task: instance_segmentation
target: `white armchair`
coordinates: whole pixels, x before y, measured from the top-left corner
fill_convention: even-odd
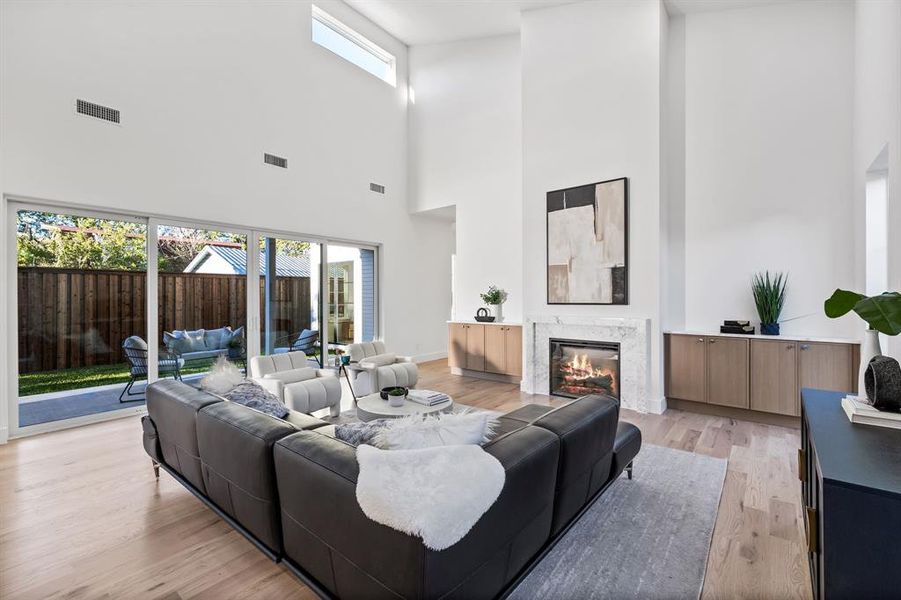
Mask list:
[[[418,380],[418,369],[411,357],[399,356],[387,351],[384,342],[380,341],[350,344],[347,348],[351,360],[350,369],[354,378],[354,392],[357,397],[380,391],[384,387],[392,386],[415,387]]]
[[[328,369],[318,369],[310,367],[305,353],[300,351],[291,352],[266,356],[258,356],[251,359],[250,369],[252,380],[274,394],[290,409],[305,413],[309,413],[328,407],[333,418],[340,414],[341,386],[335,372]]]

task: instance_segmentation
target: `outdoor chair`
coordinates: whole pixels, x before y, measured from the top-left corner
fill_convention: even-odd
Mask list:
[[[275,341],[274,354],[281,354],[300,351],[312,357],[316,360],[320,367],[322,367],[321,352],[321,346],[319,342],[319,331],[305,329],[298,334],[294,335],[283,336]],[[285,344],[290,343],[290,346],[279,346],[280,343]],[[319,356],[316,355],[316,349],[319,349]]]
[[[122,344],[124,354],[129,366],[130,379],[119,398],[120,403],[140,400],[141,398],[133,398],[123,399],[127,396],[137,396],[144,397],[143,393],[131,391],[133,386],[138,380],[147,378],[148,372],[148,344],[138,336],[130,336]],[[184,365],[184,360],[161,349],[158,361],[158,373],[160,377],[172,376],[175,380],[181,380],[181,369]]]

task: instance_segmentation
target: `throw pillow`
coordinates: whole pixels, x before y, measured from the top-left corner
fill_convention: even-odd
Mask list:
[[[254,382],[250,381],[245,381],[221,396],[228,400],[240,404],[267,414],[280,419],[284,419],[290,412],[288,408],[279,401],[277,397]]]
[[[453,414],[442,413],[435,416],[416,415],[391,421],[374,436],[375,445],[384,449],[411,449],[453,445],[483,444],[489,440],[497,425],[497,420],[490,413],[465,411]]]
[[[198,329],[200,330],[188,331],[183,331],[187,347],[187,352],[199,352],[206,351],[207,349],[205,341],[205,329]]]
[[[212,330],[207,330],[205,333],[205,345],[207,350],[216,350],[226,348],[228,343],[231,338],[231,330],[229,326],[224,327]]]
[[[374,439],[377,433],[384,429],[390,420],[384,419],[380,419],[367,422],[358,422],[336,425],[335,430],[335,437],[340,440],[350,444],[354,446],[358,446],[363,444],[374,445]]]
[[[394,364],[396,361],[396,355],[392,353],[387,353],[368,357],[360,361],[360,365],[373,366],[379,367]]]
[[[201,389],[210,393],[223,396],[245,381],[244,375],[240,371],[234,364],[229,362],[222,356],[220,356],[210,371],[208,375],[201,380]]]

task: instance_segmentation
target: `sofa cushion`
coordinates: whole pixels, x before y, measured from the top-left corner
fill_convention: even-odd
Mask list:
[[[306,354],[301,351],[294,351],[285,353],[262,356],[256,356],[251,359],[251,375],[254,377],[265,377],[267,374],[290,370],[309,366]]]
[[[227,326],[220,328],[205,331],[205,348],[208,350],[214,350],[227,348],[227,344],[231,338],[231,328]]]
[[[169,350],[176,353],[181,354],[192,352],[202,352],[208,350],[204,338],[205,330],[200,329],[198,330],[177,330],[173,332],[164,332],[164,343]]]
[[[359,362],[365,358],[387,353],[387,352],[384,342],[380,341],[375,341],[373,342],[368,342],[356,343],[348,345],[347,350],[350,355],[352,362]]]
[[[340,380],[335,377],[314,377],[314,378],[285,385],[283,392],[284,402],[290,409],[308,413],[324,408],[338,406],[342,392]]]
[[[312,416],[295,410],[289,410],[287,415],[283,419],[299,430],[310,430],[317,429],[328,426],[328,423]]]
[[[197,415],[197,437],[207,495],[213,502],[247,529],[261,542],[277,555],[282,549],[279,513],[278,490],[276,486],[272,453],[273,444],[280,439],[297,431],[293,425],[231,402],[224,402],[206,407]]]
[[[373,392],[377,392],[382,388],[390,386],[415,387],[418,380],[418,369],[415,363],[397,363],[376,368],[377,379],[377,383]]]
[[[280,381],[285,384],[289,384],[316,378],[317,376],[317,370],[310,367],[304,367],[300,368],[290,369],[287,370],[268,373],[263,377],[266,379],[275,379]]]
[[[386,353],[368,357],[358,362],[362,366],[374,366],[376,367],[394,364],[397,360],[395,353]]]

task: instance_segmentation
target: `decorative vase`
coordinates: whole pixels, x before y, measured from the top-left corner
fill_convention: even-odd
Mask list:
[[[879,332],[873,329],[867,329],[862,342],[860,350],[860,365],[857,392],[859,400],[865,402],[869,402],[866,392],[865,379],[866,372],[871,359],[882,354],[879,339]]]
[[[394,395],[388,394],[388,402],[389,406],[394,407],[402,407],[406,400],[406,395]]]
[[[780,335],[780,326],[778,322],[774,323],[760,323],[760,331],[762,335]]]
[[[495,322],[502,322],[503,320],[502,308],[503,304],[496,304],[490,305],[491,313],[495,318]]]

